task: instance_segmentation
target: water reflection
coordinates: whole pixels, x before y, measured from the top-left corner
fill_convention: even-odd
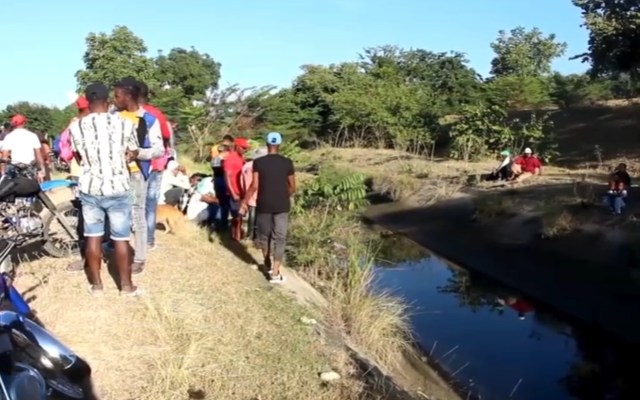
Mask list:
[[[486,399],[554,400],[575,399],[593,400],[614,399],[639,399],[640,395],[633,374],[635,363],[640,353],[600,334],[596,328],[579,326],[509,289],[479,274],[462,269],[436,257],[428,257],[423,249],[398,235],[382,239],[379,285],[404,297],[411,303],[413,311],[412,323],[420,345],[457,381],[462,384],[474,395]]]

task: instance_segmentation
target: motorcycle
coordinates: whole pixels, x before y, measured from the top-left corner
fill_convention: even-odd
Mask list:
[[[73,191],[77,186],[76,181],[64,179],[51,180],[38,184],[35,178],[35,172],[32,166],[10,164],[7,173],[0,178],[0,232],[7,238],[19,236],[29,238],[25,243],[41,242],[45,251],[51,256],[59,258],[80,254],[80,247],[78,227],[79,205],[74,195],[70,195],[70,200],[55,204],[51,199],[50,194],[58,189],[65,188]],[[56,229],[58,223],[61,229]]]
[[[70,167],[69,163],[61,158],[60,157],[56,152],[52,151],[49,153],[49,157],[52,161],[52,167],[55,172],[70,172]]]
[[[42,325],[18,290],[12,285],[16,273],[12,270],[0,272],[0,393],[3,400],[85,399],[91,397],[91,369],[87,362],[74,353]],[[10,258],[12,250],[18,245],[19,241],[0,239],[0,264],[5,265]]]

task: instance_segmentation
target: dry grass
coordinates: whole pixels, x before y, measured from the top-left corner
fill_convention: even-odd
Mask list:
[[[193,230],[188,236],[170,239],[159,232],[159,248],[149,254],[148,269],[136,281],[149,292],[143,299],[120,299],[108,275],[104,272],[106,295],[102,298],[92,298],[85,292],[86,282],[84,276],[69,275],[62,270],[68,260],[43,259],[21,265],[17,285],[29,296],[36,295],[32,304],[48,327],[67,344],[88,360],[93,368],[97,388],[103,400],[149,399],[160,400],[198,398],[241,399],[350,399],[362,396],[360,383],[348,377],[352,370],[343,352],[322,344],[313,329],[299,322],[300,317],[309,314],[280,291],[269,286],[260,275],[220,245],[209,243],[201,232]],[[317,374],[331,367],[345,377],[335,385],[323,386]]]
[[[345,170],[362,173],[372,178],[374,191],[388,195],[392,200],[404,200],[408,199],[417,200],[423,204],[431,204],[450,197],[459,191],[466,182],[469,175],[483,173],[495,167],[496,162],[491,160],[477,163],[468,163],[449,160],[441,160],[431,161],[424,157],[393,150],[346,148],[321,148],[310,153],[310,161],[320,164],[328,165]]]
[[[408,318],[408,307],[401,299],[386,292],[374,289],[374,274],[373,265],[374,255],[370,250],[354,240],[348,246],[347,262],[344,270],[336,274],[330,282],[327,292],[329,301],[328,315],[334,326],[341,326],[349,338],[359,347],[366,350],[367,354],[384,367],[392,369],[399,353],[411,350],[409,339],[411,335],[410,324]]]
[[[583,222],[574,215],[564,209],[555,207],[553,210],[546,211],[542,216],[542,233],[544,237],[551,238],[570,233],[579,227]]]

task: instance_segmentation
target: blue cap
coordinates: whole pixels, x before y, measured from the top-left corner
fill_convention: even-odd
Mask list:
[[[282,135],[278,132],[271,132],[267,134],[267,136],[266,141],[268,145],[280,145],[282,142]]]

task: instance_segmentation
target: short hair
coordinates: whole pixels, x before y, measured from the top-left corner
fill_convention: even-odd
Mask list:
[[[222,140],[225,141],[234,141],[234,137],[232,135],[228,134],[224,136]]]
[[[114,88],[118,88],[123,90],[130,94],[136,100],[140,98],[141,92],[140,82],[135,79],[131,77],[125,77],[114,84]]]
[[[3,125],[3,127],[5,130],[10,129],[11,129],[12,126],[10,122],[5,122]]]
[[[140,97],[143,99],[148,99],[149,95],[149,89],[147,84],[141,81],[138,82],[138,83],[140,90]]]

